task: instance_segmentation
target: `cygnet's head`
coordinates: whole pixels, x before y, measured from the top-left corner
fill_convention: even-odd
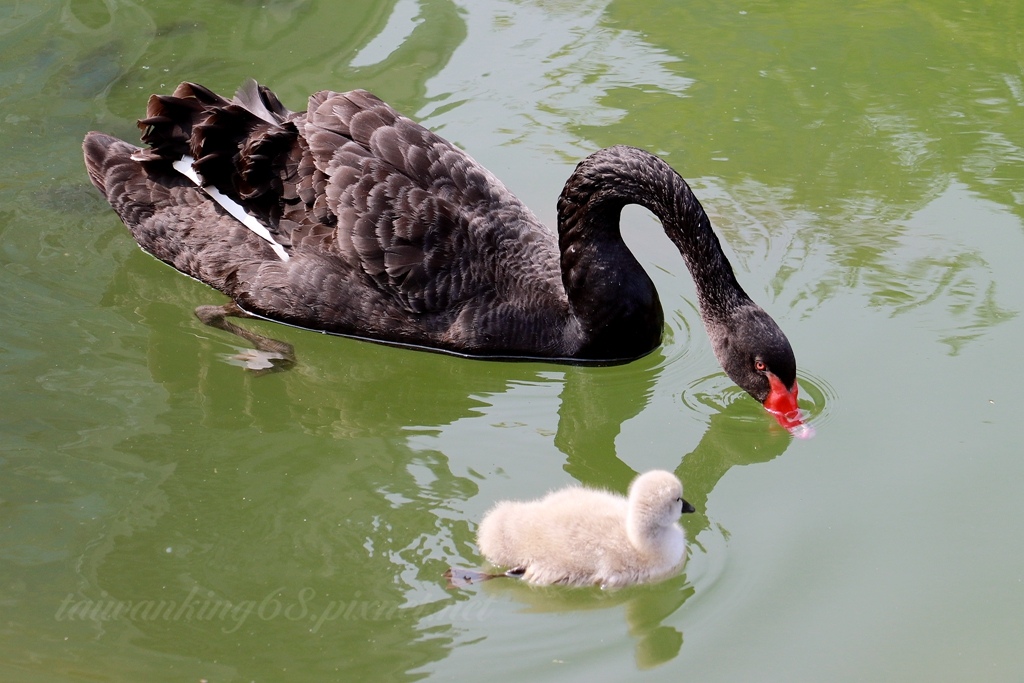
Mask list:
[[[660,529],[672,526],[678,519],[682,513],[694,512],[694,507],[682,498],[683,489],[680,480],[671,472],[660,470],[653,470],[638,476],[631,484],[629,490],[629,515],[636,528],[645,530],[649,533],[653,533]]]

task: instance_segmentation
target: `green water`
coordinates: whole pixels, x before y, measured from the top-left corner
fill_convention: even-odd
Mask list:
[[[1024,9],[1019,2],[742,2],[490,0],[120,2],[40,0],[0,4],[0,292],[0,677],[5,681],[390,681],[394,680],[1017,681],[1024,675],[1024,460],[1019,451],[1024,223]],[[294,109],[316,90],[366,87],[470,151],[550,224],[560,186],[580,157],[602,146],[627,142],[660,153],[687,177],[706,206],[746,289],[785,329],[797,352],[805,407],[813,413],[818,437],[794,442],[722,375],[704,335],[686,269],[650,215],[629,210],[627,236],[659,287],[668,322],[664,347],[645,359],[612,369],[476,362],[383,347],[265,324],[256,327],[296,345],[300,365],[288,373],[254,378],[227,362],[238,340],[200,325],[191,309],[224,298],[141,253],[84,175],[79,142],[96,128],[134,141],[147,96],[190,79],[229,93],[250,75],[269,85]],[[447,566],[479,566],[474,526],[495,499],[534,496],[573,480],[623,491],[635,472],[657,467],[677,470],[698,512],[684,520],[694,551],[682,577],[624,591],[535,589],[509,582],[449,591],[441,575]]]

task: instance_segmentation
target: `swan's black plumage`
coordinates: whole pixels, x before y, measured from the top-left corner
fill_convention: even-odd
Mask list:
[[[762,403],[769,395],[769,373],[795,395],[795,361],[788,341],[772,319],[751,301],[738,284],[703,209],[684,180],[659,157],[623,145],[601,150],[582,161],[568,180],[558,202],[558,235],[551,234],[497,178],[466,154],[365,91],[315,93],[306,112],[292,113],[266,88],[250,80],[231,102],[196,84],[184,83],[170,96],[151,96],[143,128],[144,150],[101,133],[88,133],[84,145],[86,166],[93,181],[147,252],[221,291],[250,313],[308,328],[473,355],[619,362],[647,354],[660,343],[664,315],[653,283],[622,241],[618,217],[624,205],[637,202],[654,212],[679,250],[695,280],[701,313],[720,362],[733,379]],[[287,258],[211,199],[212,187],[231,198],[264,225]],[[172,166],[187,154],[206,189],[201,189]]]

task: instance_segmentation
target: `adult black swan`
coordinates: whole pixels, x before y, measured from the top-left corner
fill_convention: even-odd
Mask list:
[[[288,111],[270,90],[249,80],[230,102],[202,86],[183,82],[171,96],[152,96],[140,125],[147,150],[94,131],[85,137],[84,152],[89,175],[145,251],[231,297],[231,304],[196,309],[203,321],[254,338],[224,317],[252,315],[327,332],[487,358],[530,358],[569,362],[624,362],[650,353],[662,340],[663,313],[655,286],[621,239],[619,219],[622,206],[635,202],[654,212],[679,250],[695,282],[702,317],[719,362],[732,379],[792,429],[798,427],[796,368],[792,347],[775,322],[740,288],[706,214],[685,181],[659,157],[625,145],[599,150],[581,162],[566,183],[558,202],[557,239],[497,178],[462,151],[365,91],[315,93],[302,113]]]

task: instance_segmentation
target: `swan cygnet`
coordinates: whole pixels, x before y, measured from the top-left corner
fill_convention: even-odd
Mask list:
[[[494,565],[510,568],[508,574],[538,585],[558,584],[580,586],[618,587],[664,579],[678,572],[686,559],[686,536],[678,521],[679,515],[695,510],[682,496],[682,484],[674,474],[659,469],[639,475],[629,487],[628,498],[609,492],[574,486],[552,492],[540,500],[525,502],[501,501],[485,516],[478,529],[478,546],[485,558]]]

